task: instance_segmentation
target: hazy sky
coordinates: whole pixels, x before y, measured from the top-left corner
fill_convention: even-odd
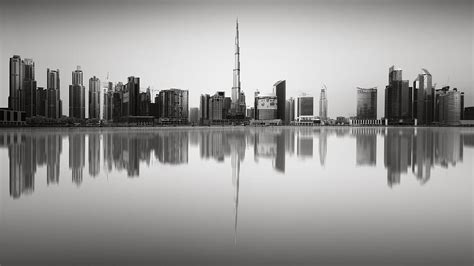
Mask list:
[[[240,26],[242,88],[247,97],[247,105],[251,105],[253,92],[257,89],[263,92],[270,92],[274,83],[281,79],[287,79],[287,97],[296,96],[302,92],[314,94],[317,103],[322,83],[328,86],[329,116],[354,115],[356,111],[356,87],[378,87],[378,117],[384,116],[384,90],[388,77],[388,68],[394,64],[404,69],[403,78],[412,82],[422,67],[429,70],[438,86],[448,84],[465,92],[467,106],[474,104],[473,80],[473,60],[474,12],[472,0],[414,0],[390,1],[386,0],[292,1],[88,1],[0,0],[0,55],[1,89],[0,106],[7,106],[8,86],[8,59],[15,54],[35,60],[37,85],[46,87],[46,68],[61,69],[61,92],[64,113],[68,114],[68,86],[71,82],[71,73],[79,64],[84,72],[84,83],[88,89],[88,78],[95,75],[104,81],[108,71],[112,82],[125,81],[129,75],[140,76],[142,89],[151,86],[155,91],[172,87],[190,90],[190,107],[199,106],[199,94],[223,90],[230,96],[234,55],[235,18],[239,16]]]

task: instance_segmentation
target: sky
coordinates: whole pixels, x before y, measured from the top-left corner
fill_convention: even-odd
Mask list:
[[[447,84],[465,92],[465,106],[474,106],[473,76],[474,10],[472,0],[403,0],[399,1],[379,0],[287,1],[210,1],[194,1],[106,0],[92,1],[0,0],[0,106],[7,106],[9,89],[9,58],[17,54],[24,58],[31,58],[35,61],[38,86],[46,87],[46,68],[60,69],[63,112],[68,115],[68,87],[71,82],[71,73],[79,64],[84,72],[84,84],[88,90],[88,79],[94,75],[105,81],[108,72],[110,81],[125,83],[128,76],[139,76],[142,89],[150,86],[154,94],[163,89],[178,88],[189,90],[189,107],[198,107],[200,93],[214,94],[218,90],[223,90],[230,97],[234,62],[235,19],[239,19],[241,53],[241,75],[242,89],[247,97],[247,105],[252,105],[252,96],[256,89],[264,93],[271,92],[273,84],[279,80],[287,80],[287,98],[306,93],[315,96],[315,111],[317,115],[319,94],[324,83],[327,87],[329,117],[356,115],[356,87],[378,87],[378,117],[384,116],[384,89],[387,84],[389,67],[395,65],[403,69],[403,78],[412,83],[422,68],[429,69],[438,88]]]

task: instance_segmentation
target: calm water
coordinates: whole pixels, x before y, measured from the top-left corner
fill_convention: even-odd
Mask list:
[[[46,129],[0,130],[0,139],[0,263],[110,263],[257,264],[341,263],[366,264],[418,264],[473,265],[473,195],[474,129],[448,128],[235,128],[171,129]]]

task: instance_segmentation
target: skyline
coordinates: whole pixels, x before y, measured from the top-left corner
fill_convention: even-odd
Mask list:
[[[327,85],[328,115],[333,118],[339,115],[350,116],[356,113],[356,87],[378,87],[378,117],[383,116],[384,100],[383,88],[388,84],[387,69],[394,64],[403,69],[404,78],[412,82],[424,67],[431,72],[438,89],[447,84],[465,92],[465,107],[474,105],[472,66],[472,40],[474,25],[471,2],[458,0],[448,6],[442,1],[417,1],[413,5],[409,2],[394,3],[384,2],[377,4],[372,1],[357,1],[364,4],[355,6],[353,1],[340,1],[336,3],[308,2],[300,1],[296,4],[259,2],[253,10],[248,3],[228,2],[224,4],[213,2],[201,5],[182,1],[177,4],[165,2],[155,3],[141,1],[143,7],[127,5],[123,2],[113,2],[103,1],[93,8],[88,2],[79,5],[71,2],[59,3],[55,11],[65,16],[59,16],[58,20],[39,20],[32,24],[11,17],[15,10],[29,10],[34,13],[23,20],[29,20],[49,12],[43,2],[1,3],[0,16],[1,50],[1,63],[15,54],[35,60],[37,87],[46,87],[46,68],[59,69],[61,73],[61,92],[64,114],[68,114],[68,88],[71,83],[69,73],[74,71],[77,65],[81,66],[86,80],[95,75],[104,81],[108,72],[112,82],[125,82],[128,76],[140,76],[142,89],[150,86],[156,90],[175,88],[190,90],[190,107],[199,106],[199,95],[220,90],[230,94],[232,85],[233,45],[235,37],[235,17],[239,17],[242,81],[242,90],[249,99],[255,90],[270,91],[275,81],[283,79],[287,81],[287,97],[296,96],[304,92],[314,96],[314,111],[319,109],[318,96],[323,83]],[[169,11],[165,17],[138,17],[136,21],[109,20],[111,14],[122,19],[121,12]],[[52,34],[40,26],[55,21],[62,21],[52,28],[62,41],[57,44],[42,41]],[[148,46],[137,40],[124,45],[129,38],[127,28],[135,26],[136,36],[143,38],[151,32],[158,32],[147,40]],[[401,13],[400,21],[390,34],[386,33],[391,20],[386,17],[390,12]],[[94,19],[75,25],[80,16],[105,10],[98,23]],[[0,67],[3,91],[8,94],[8,64],[2,63]],[[411,39],[421,23],[430,43],[417,43],[425,38]],[[90,38],[77,39],[76,43],[68,37],[68,26],[75,26],[72,34],[89,33]],[[348,26],[353,18],[358,18],[359,23],[368,33],[363,33]],[[375,15],[382,26],[365,25],[370,15]],[[105,34],[94,44],[87,43],[105,29],[104,24],[111,34]],[[353,37],[350,45],[342,45],[344,37]],[[380,51],[380,57],[369,57],[374,48]],[[7,97],[1,97],[0,102],[1,106],[7,106]],[[407,22],[403,18],[414,13],[418,15]],[[369,56],[368,65],[356,61]],[[290,14],[285,17],[277,16],[288,8]],[[404,40],[391,43],[400,33]],[[318,12],[324,15],[318,19],[311,18]],[[170,19],[173,14],[185,20]],[[230,5],[235,5],[235,10],[229,13]],[[356,17],[361,11],[366,13],[363,17]],[[97,33],[89,31],[91,26],[96,28]],[[201,16],[213,10],[212,16]],[[346,13],[343,20],[338,19],[341,14]],[[311,47],[317,42],[319,50]],[[61,13],[68,6],[71,11]],[[307,33],[321,33],[314,37]],[[267,18],[271,14],[279,19]],[[159,26],[157,30],[152,29],[154,25]],[[26,40],[36,40],[29,44]],[[166,29],[165,23],[171,24]],[[97,56],[100,51],[104,56]],[[365,47],[372,42],[376,44]]]

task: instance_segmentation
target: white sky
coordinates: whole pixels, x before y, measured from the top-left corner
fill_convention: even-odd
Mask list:
[[[71,73],[79,64],[83,69],[86,88],[90,77],[95,75],[104,81],[108,71],[112,82],[125,81],[129,75],[140,76],[142,88],[151,87],[158,90],[172,87],[186,89],[190,91],[190,107],[199,106],[199,94],[224,90],[230,96],[234,55],[235,18],[239,16],[241,51],[241,82],[249,106],[254,91],[269,92],[276,80],[287,79],[287,98],[304,92],[313,94],[316,100],[315,112],[318,108],[319,92],[323,83],[328,87],[329,117],[354,115],[356,111],[356,87],[378,87],[378,117],[384,116],[384,90],[388,77],[388,69],[393,63],[403,69],[404,79],[409,79],[411,84],[422,67],[428,69],[439,87],[448,83],[466,93],[466,106],[474,105],[473,84],[473,60],[474,15],[472,0],[443,1],[439,0],[391,1],[386,0],[284,1],[183,1],[59,1],[20,1],[0,1],[0,67],[1,89],[0,106],[7,106],[8,88],[8,59],[15,54],[35,60],[37,85],[46,87],[46,68],[59,68],[61,73],[61,95],[64,113],[68,114],[68,86],[71,82]]]

